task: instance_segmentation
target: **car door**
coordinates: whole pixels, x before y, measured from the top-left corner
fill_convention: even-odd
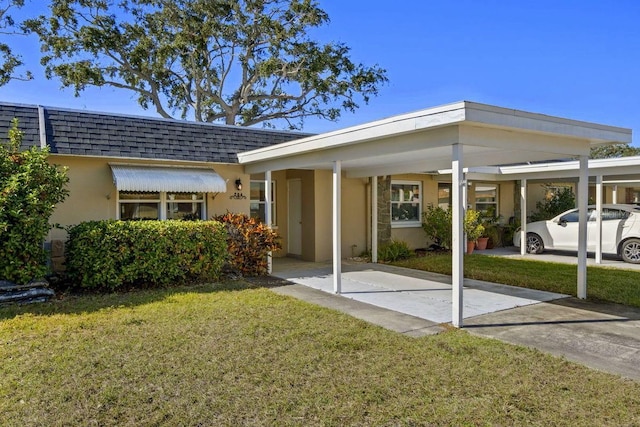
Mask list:
[[[553,249],[572,250],[577,250],[578,242],[578,234],[579,216],[578,209],[573,210],[568,212],[561,217],[560,217],[558,221],[550,223],[549,230],[549,234],[553,242]]]
[[[602,251],[605,253],[617,253],[617,246],[620,241],[624,239],[631,229],[634,221],[634,217],[630,215],[629,211],[613,208],[603,208],[602,213]],[[595,251],[596,247],[597,234],[596,223],[594,222],[589,224],[589,251]]]

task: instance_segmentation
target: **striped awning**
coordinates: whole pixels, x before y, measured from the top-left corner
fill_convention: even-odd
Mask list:
[[[226,181],[212,169],[203,168],[159,167],[120,165],[110,165],[115,185],[118,191],[157,192],[192,192],[211,193],[226,192]]]

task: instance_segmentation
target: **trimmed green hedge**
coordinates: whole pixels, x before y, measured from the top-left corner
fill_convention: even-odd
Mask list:
[[[84,222],[69,229],[69,240],[66,246],[66,265],[68,277],[72,284],[87,288],[116,290],[121,287],[144,286],[159,286],[194,281],[217,280],[228,257],[227,244],[227,235],[224,225],[215,221],[124,221],[108,220]]]

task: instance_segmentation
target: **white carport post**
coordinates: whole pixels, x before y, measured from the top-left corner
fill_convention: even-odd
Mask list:
[[[341,161],[336,159],[333,163],[333,210],[332,214],[333,230],[333,281],[334,293],[339,294],[341,293]]]
[[[271,191],[272,181],[271,170],[265,172],[265,183],[265,222],[267,227],[271,230],[273,221],[272,216],[272,208],[271,204],[272,200],[272,195]],[[272,274],[272,251],[269,251],[267,255],[268,265],[268,274]]]
[[[596,264],[602,264],[602,199],[603,179],[602,175],[597,175],[596,178],[596,239],[595,260]]]
[[[617,196],[618,186],[616,185],[614,185],[612,191],[612,202],[613,204],[617,204]]]
[[[586,299],[587,293],[587,272],[586,268],[587,260],[587,220],[588,198],[588,156],[584,155],[580,155],[579,162],[580,168],[579,172],[578,195],[579,220],[578,237],[578,260],[577,283],[577,296],[581,299]]]
[[[372,207],[371,216],[371,259],[372,263],[378,263],[377,251],[378,253],[378,191],[377,187],[378,183],[377,176],[372,176],[371,193],[371,209]]]
[[[527,199],[527,179],[521,179],[520,192],[520,197],[521,215],[520,222],[521,220],[520,243],[520,251],[521,255],[525,255],[527,248],[527,235],[526,237],[527,229],[526,231],[527,205],[526,203]]]
[[[464,271],[464,246],[465,248],[463,223],[464,217],[464,196],[462,186],[466,185],[463,179],[463,144],[452,144],[452,201],[453,205],[452,216],[452,324],[456,327],[463,327],[463,293]]]

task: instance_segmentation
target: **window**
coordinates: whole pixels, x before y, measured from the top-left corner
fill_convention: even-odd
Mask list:
[[[393,226],[398,227],[413,227],[422,225],[420,216],[422,211],[421,194],[421,182],[417,181],[392,181],[391,186],[391,221]]]
[[[438,207],[447,210],[452,204],[452,191],[451,193],[452,183],[438,183]]]
[[[149,220],[182,219],[189,220],[206,218],[205,207],[205,193],[177,193],[155,192],[136,192],[120,191],[118,194],[119,212],[119,220]]]
[[[166,219],[181,219],[188,220],[203,219],[204,205],[204,193],[169,193],[167,196],[167,212]]]
[[[606,208],[602,208],[602,221],[613,220],[621,220],[628,219],[630,215],[630,212],[622,210],[616,209]]]
[[[159,219],[160,209],[160,193],[156,192],[152,193],[141,193],[121,191],[119,194],[119,219],[124,220],[155,220]]]
[[[253,218],[257,218],[264,222],[266,221],[266,204],[265,181],[263,180],[250,181],[250,216]],[[271,218],[272,224],[276,224],[275,193],[275,181],[271,181],[271,199],[270,203],[271,207]]]
[[[498,211],[498,188],[496,184],[478,183],[474,185],[475,203],[475,210],[481,212],[487,213],[491,211],[494,216]]]

